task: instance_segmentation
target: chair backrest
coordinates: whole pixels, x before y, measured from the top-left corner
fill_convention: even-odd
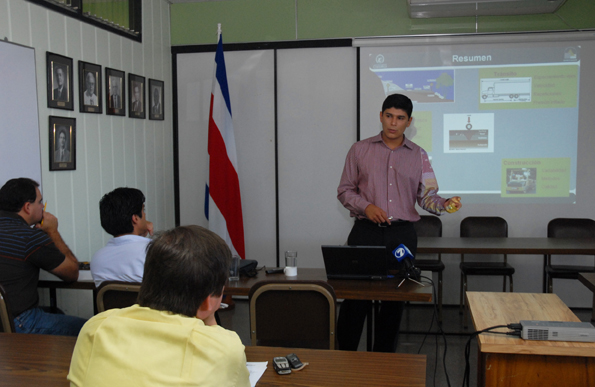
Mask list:
[[[336,296],[332,287],[324,281],[297,281],[265,281],[259,282],[252,287],[249,294],[250,314],[250,324],[252,345],[324,349],[335,349],[336,303]]]
[[[15,331],[14,320],[7,302],[6,297],[6,293],[4,288],[0,283],[0,332],[9,333],[14,333]]]
[[[439,217],[432,215],[422,215],[420,220],[414,223],[414,227],[418,237],[442,237],[442,223]]]
[[[500,217],[467,217],[462,220],[460,226],[460,237],[508,237],[508,226],[506,220]]]
[[[595,221],[591,219],[581,218],[555,218],[548,223],[547,230],[547,236],[550,238],[595,238]]]
[[[133,283],[118,281],[106,281],[101,283],[97,291],[97,308],[99,313],[110,309],[127,307],[136,304],[141,284],[139,283]]]

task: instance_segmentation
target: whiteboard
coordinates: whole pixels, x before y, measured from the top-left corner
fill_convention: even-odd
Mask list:
[[[23,46],[0,40],[0,95],[0,186],[4,185],[7,180],[18,177],[30,177],[41,184],[41,160],[35,63],[35,52],[33,48]]]

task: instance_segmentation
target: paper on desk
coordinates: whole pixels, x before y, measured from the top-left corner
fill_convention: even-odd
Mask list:
[[[247,362],[247,368],[249,372],[250,376],[249,378],[250,380],[251,387],[255,387],[257,382],[262,376],[266,370],[267,369],[268,361],[266,362]]]

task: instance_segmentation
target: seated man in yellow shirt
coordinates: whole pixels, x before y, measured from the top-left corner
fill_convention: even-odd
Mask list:
[[[199,226],[186,226],[164,232],[150,243],[147,252],[144,274],[137,304],[128,308],[108,310],[93,317],[82,328],[75,347],[68,376],[72,386],[222,386],[250,386],[244,348],[237,334],[218,326],[213,315],[219,308],[225,283],[228,277],[231,255],[229,248],[221,238],[212,232]]]

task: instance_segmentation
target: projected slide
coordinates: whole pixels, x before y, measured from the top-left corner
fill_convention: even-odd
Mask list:
[[[562,42],[551,42],[540,44],[508,43],[504,44],[379,47],[362,47],[359,54],[363,64],[360,68],[360,108],[362,120],[374,120],[373,116],[366,116],[368,110],[377,115],[381,102],[387,95],[395,93],[405,94],[414,101],[413,122],[405,135],[428,151],[443,196],[460,195],[468,203],[562,202],[571,203],[576,201],[577,158],[581,46]],[[361,139],[377,134],[377,127],[361,121]]]

